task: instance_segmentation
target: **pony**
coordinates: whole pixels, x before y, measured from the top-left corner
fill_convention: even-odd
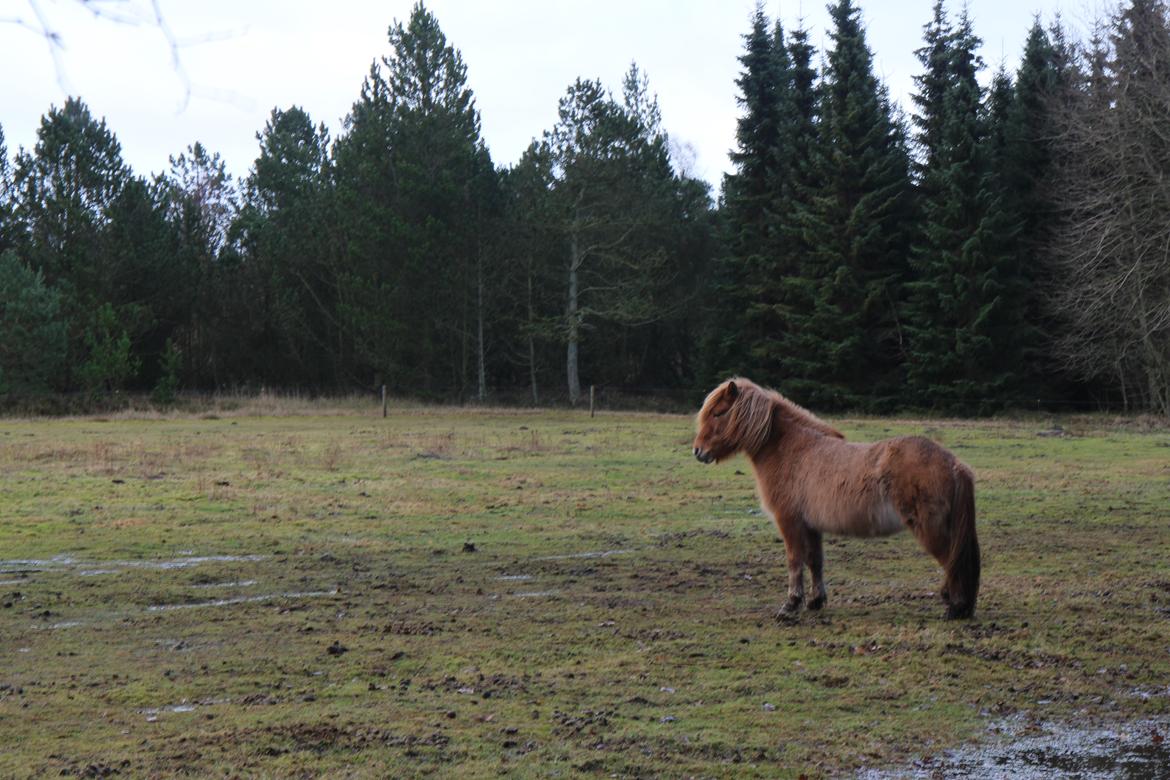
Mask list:
[[[737,376],[720,384],[708,394],[697,416],[693,455],[704,464],[717,463],[742,452],[751,462],[762,507],[774,522],[786,546],[788,581],[787,600],[775,616],[782,621],[796,618],[805,599],[803,568],[810,570],[813,592],[806,609],[819,610],[826,604],[822,537],[824,533],[863,537],[887,536],[909,528],[920,544],[946,571],[940,596],[946,604],[946,620],[972,617],[980,583],[980,550],[975,527],[974,473],[947,449],[922,436],[902,436],[871,443],[849,443],[839,431],[776,392]]]

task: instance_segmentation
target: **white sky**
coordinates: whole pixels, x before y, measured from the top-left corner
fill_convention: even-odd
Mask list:
[[[165,20],[180,43],[181,64],[192,86],[190,101],[183,107],[185,90],[162,34],[154,27],[121,25],[94,19],[73,0],[0,0],[0,120],[11,155],[21,146],[32,149],[41,115],[69,94],[81,95],[95,115],[104,116],[122,144],[124,157],[140,175],[167,170],[169,157],[197,140],[223,156],[232,174],[244,177],[258,152],[256,138],[273,106],[301,105],[336,137],[372,60],[390,53],[385,32],[394,18],[407,20],[414,0],[243,0],[159,1]],[[513,163],[531,140],[554,123],[558,99],[577,76],[598,77],[616,92],[632,59],[646,72],[659,99],[665,126],[675,141],[693,148],[691,171],[717,187],[735,139],[737,61],[755,0],[428,0],[449,41],[462,52],[481,114],[484,137],[497,164]],[[929,20],[932,0],[860,0],[879,74],[907,110],[923,25]],[[1059,8],[1072,26],[1084,27],[1097,0],[969,0],[970,10],[991,71],[1002,59],[1013,71],[1034,13],[1041,13],[1046,25]],[[814,44],[823,49],[826,14],[823,0],[768,0],[766,10],[791,28],[803,12]],[[38,9],[53,23],[67,47],[61,59],[64,89],[44,40],[11,19],[33,23]],[[108,8],[149,14],[150,0],[109,0]]]

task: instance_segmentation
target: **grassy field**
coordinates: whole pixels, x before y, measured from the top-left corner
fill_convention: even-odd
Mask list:
[[[387,420],[352,408],[335,414],[2,421],[0,430],[0,776],[422,776],[570,777],[575,775],[781,777],[849,775],[861,767],[892,766],[980,736],[1006,716],[1086,723],[1170,713],[1170,431],[1087,418],[1062,419],[1067,436],[1037,436],[1051,422],[838,420],[853,440],[926,432],[975,467],[985,583],[975,621],[942,622],[938,570],[909,537],[827,541],[828,609],[785,626],[770,619],[784,596],[783,547],[755,503],[745,460],[704,468],[690,456],[691,419],[679,415],[395,409]]]

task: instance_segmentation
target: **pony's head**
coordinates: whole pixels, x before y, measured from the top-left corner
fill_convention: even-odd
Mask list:
[[[753,455],[760,450],[772,434],[774,396],[746,379],[735,378],[721,384],[708,394],[697,417],[697,434],[694,441],[693,453],[700,462],[711,463],[726,459],[741,451]]]

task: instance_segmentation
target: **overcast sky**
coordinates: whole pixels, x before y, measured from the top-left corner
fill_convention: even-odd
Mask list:
[[[159,1],[165,21],[180,43],[181,70],[191,85],[190,100],[163,33],[147,24],[132,26],[92,18],[75,0],[0,0],[0,72],[4,73],[0,118],[10,153],[33,146],[41,115],[68,94],[81,95],[95,115],[104,116],[122,144],[124,157],[140,175],[168,169],[168,158],[196,140],[222,154],[232,174],[246,176],[257,153],[256,135],[274,106],[301,105],[336,137],[372,60],[390,52],[385,33],[392,20],[408,18],[414,0],[243,0]],[[670,137],[690,149],[690,171],[718,186],[734,141],[737,63],[755,0],[428,0],[449,41],[462,52],[481,115],[484,137],[497,164],[513,163],[531,140],[554,123],[558,98],[577,76],[599,78],[616,91],[631,60],[649,75]],[[919,66],[914,56],[933,0],[860,0],[878,72],[905,107]],[[1100,0],[970,0],[970,9],[990,71],[1002,61],[1014,70],[1032,15],[1040,13],[1046,25],[1058,9],[1073,27],[1083,27]],[[764,7],[791,28],[803,14],[814,44],[823,49],[827,15],[822,0],[772,0]],[[44,40],[10,19],[35,23],[38,8],[60,34],[67,50],[60,57],[60,76]],[[151,13],[149,0],[110,2],[117,9]]]

